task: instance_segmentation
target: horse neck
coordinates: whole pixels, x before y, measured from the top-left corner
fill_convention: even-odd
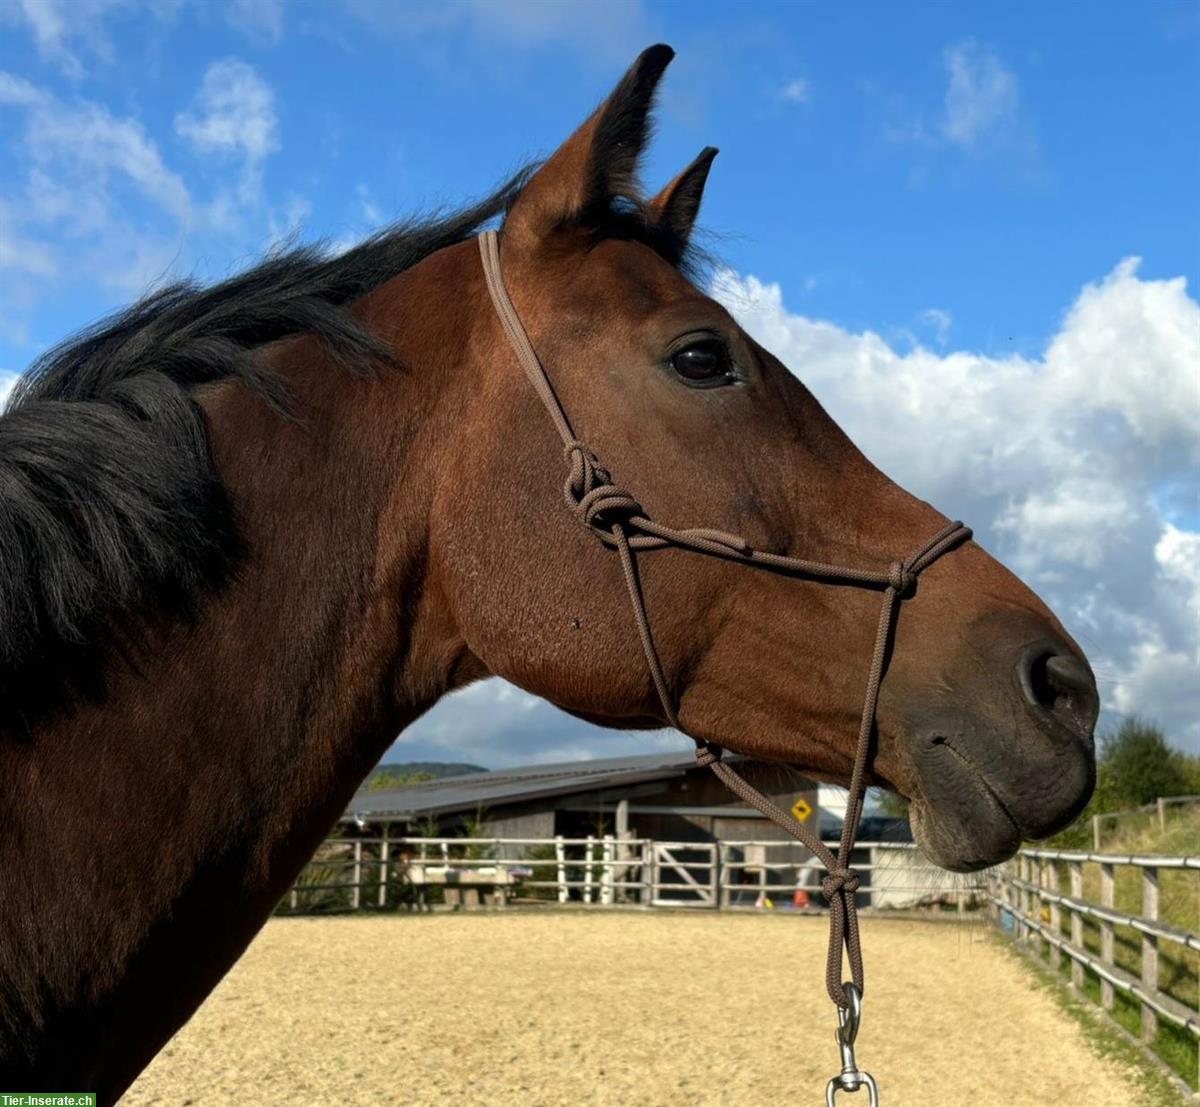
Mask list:
[[[5,746],[9,780],[33,781],[14,808],[28,812],[28,826],[0,838],[0,866],[7,876],[0,916],[0,977],[21,960],[47,967],[36,994],[60,999],[25,1015],[54,1023],[55,1010],[78,1009],[82,993],[105,1023],[103,1056],[116,1057],[113,1027],[139,1025],[147,1005],[165,1007],[159,1024],[166,1034],[187,1017],[258,929],[369,770],[402,728],[453,686],[484,674],[450,624],[428,556],[428,519],[438,459],[424,431],[453,398],[463,353],[462,321],[439,331],[430,318],[420,284],[439,275],[412,271],[379,290],[358,309],[386,321],[404,366],[365,381],[326,364],[317,344],[303,339],[270,352],[296,399],[300,419],[283,420],[230,381],[205,390],[213,456],[235,505],[248,553],[233,581],[203,604],[196,625],[177,628],[135,666],[113,664],[105,699],[44,723],[30,743]],[[91,936],[83,957],[71,928],[85,918]],[[0,1061],[6,1023],[22,1015],[0,1003]],[[427,308],[419,322],[410,315],[413,300]],[[158,996],[155,973],[174,983]]]
[[[481,674],[446,614],[428,556],[429,519],[439,459],[424,430],[444,411],[461,379],[461,335],[417,321],[429,301],[425,286],[455,279],[427,263],[387,284],[357,309],[396,339],[401,368],[381,370],[373,379],[356,378],[332,365],[311,339],[271,352],[295,399],[300,417],[291,422],[268,412],[232,384],[205,397],[217,466],[234,501],[248,547],[247,561],[230,590],[212,606],[201,632],[186,639],[189,707],[194,710],[193,745],[208,751],[214,735],[223,735],[231,788],[240,786],[242,811],[255,813],[264,850],[310,824],[300,852],[306,855],[398,732],[454,685]],[[173,665],[161,682],[169,688],[179,667]],[[295,850],[288,849],[288,868],[295,866]]]

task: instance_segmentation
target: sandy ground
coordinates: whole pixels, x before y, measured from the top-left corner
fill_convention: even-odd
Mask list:
[[[826,930],[823,920],[770,915],[511,912],[496,914],[272,920],[235,969],[121,1101],[124,1107],[230,1104],[393,1105],[759,1105],[778,1102],[823,1103],[824,1084],[838,1066],[832,1028],[836,1016],[822,988]],[[857,1058],[879,1081],[884,1107],[972,1104],[976,1107],[1130,1107],[1141,1102],[1131,1073],[1093,1053],[1075,1023],[1031,983],[1025,969],[978,926],[866,919],[867,993]],[[866,1107],[865,1095],[839,1094],[838,1104]]]

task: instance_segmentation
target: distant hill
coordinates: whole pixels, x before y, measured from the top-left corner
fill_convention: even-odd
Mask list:
[[[400,787],[421,782],[489,771],[485,767],[470,763],[454,763],[421,761],[382,763],[370,774],[362,786],[362,790],[377,790]]]

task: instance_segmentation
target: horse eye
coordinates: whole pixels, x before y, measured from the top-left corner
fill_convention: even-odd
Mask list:
[[[675,352],[670,358],[671,367],[685,383],[696,386],[714,386],[724,384],[733,379],[733,372],[728,353],[723,344],[714,340],[699,341]]]

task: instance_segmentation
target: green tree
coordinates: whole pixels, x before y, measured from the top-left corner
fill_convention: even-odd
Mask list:
[[[374,771],[368,778],[363,786],[363,790],[372,791],[400,788],[413,784],[425,782],[435,779],[431,773],[425,772],[407,772],[385,766]]]
[[[1116,730],[1100,737],[1097,758],[1097,783],[1092,799],[1076,821],[1053,839],[1053,844],[1059,848],[1088,848],[1092,841],[1091,823],[1093,816],[1136,808],[1152,802],[1160,796],[1200,794],[1200,758],[1172,749],[1158,725],[1130,716]]]
[[[1189,785],[1188,758],[1169,746],[1161,729],[1156,725],[1131,716],[1114,732],[1102,739],[1100,755],[1101,768],[1097,799],[1105,803],[1103,810],[1142,806],[1162,796],[1187,794]]]
[[[485,807],[478,804],[474,815],[464,817],[459,830],[459,836],[469,839],[481,839],[489,837],[488,832],[490,828],[487,819]],[[463,856],[470,859],[490,859],[495,857],[495,846],[487,843],[475,843],[465,846]]]

